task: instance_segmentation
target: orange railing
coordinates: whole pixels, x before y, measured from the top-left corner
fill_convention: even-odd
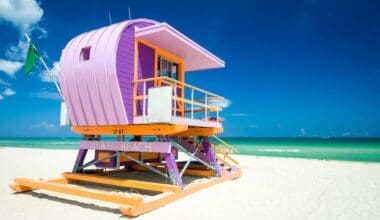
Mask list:
[[[147,111],[148,89],[151,87],[157,87],[168,86],[172,87],[173,93],[172,97],[173,99],[173,115],[194,119],[200,119],[208,121],[212,120],[216,121],[220,121],[219,113],[223,110],[220,104],[224,99],[223,97],[199,88],[174,79],[167,77],[156,77],[154,78],[140,79],[134,81],[134,95],[133,108],[134,116],[145,116]],[[138,104],[142,110],[138,111]]]

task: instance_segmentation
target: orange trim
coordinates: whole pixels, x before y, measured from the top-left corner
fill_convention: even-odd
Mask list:
[[[23,192],[35,190],[38,188],[32,187],[24,186],[14,183],[13,183],[9,185],[11,189],[15,191],[16,192]],[[57,178],[55,179],[45,180],[45,182],[59,183],[64,184],[68,184],[69,182],[70,181],[64,178]]]
[[[136,41],[152,48],[159,54],[157,55],[161,55],[177,63],[184,63],[183,59],[180,58],[163,49],[162,49],[155,45],[145,40],[140,38],[136,38]]]
[[[134,79],[137,80],[138,78],[138,44],[140,43],[145,45],[154,49],[155,54],[154,61],[154,74],[156,78],[158,75],[158,71],[157,69],[158,63],[157,61],[159,56],[161,56],[172,61],[179,64],[179,73],[178,80],[183,82],[184,78],[184,60],[162,49],[147,41],[140,38],[136,38],[135,41],[135,60],[134,65],[135,63]],[[137,117],[137,108],[138,100],[136,100],[137,93],[138,83],[134,83],[133,104],[133,115]],[[181,115],[184,116],[184,103],[180,103]],[[160,81],[159,83],[156,79],[154,82],[155,87],[157,87],[161,86]],[[184,97],[184,88],[182,88],[181,91],[181,97]]]
[[[145,203],[144,204],[140,206],[130,207],[121,207],[120,210],[121,211],[123,215],[132,216],[138,216],[145,213],[161,207],[166,205],[174,201],[196,192],[214,185],[228,180],[232,180],[237,178],[241,176],[241,171],[240,168],[237,172],[221,177],[212,179],[210,182],[202,183],[197,183],[191,184],[188,186],[182,191],[177,193],[169,194],[168,196],[155,200]]]
[[[186,131],[189,127],[187,125],[169,124],[157,124],[135,125],[131,124],[129,125],[116,125],[94,126],[72,126],[72,131],[84,135],[170,135]]]
[[[61,174],[66,178],[72,180],[76,180],[88,182],[97,183],[105,185],[109,185],[114,186],[130,188],[143,189],[153,191],[163,192],[165,191],[178,192],[181,190],[179,186],[176,186],[167,184],[163,184],[151,182],[142,181],[125,179],[116,178],[100,176],[91,175],[87,174],[65,173]]]
[[[134,52],[135,50],[134,57],[134,80],[135,82],[138,78],[138,42],[139,41],[135,40],[134,45]],[[137,94],[138,83],[134,82],[133,85],[133,115],[134,117],[137,116],[137,101],[135,101],[135,96],[136,98]]]
[[[123,196],[113,193],[102,191],[94,190],[90,190],[83,187],[76,186],[72,186],[68,184],[64,184],[42,181],[44,180],[35,180],[23,178],[18,178],[14,180],[15,184],[25,187],[33,188],[38,189],[42,189],[60,193],[74,195],[83,197],[93,199],[110,202],[119,204],[126,205],[138,206],[143,204],[143,200],[141,197],[133,196]]]
[[[158,57],[161,56],[176,63],[178,63],[179,67],[178,76],[178,81],[183,82],[184,82],[185,63],[184,60],[157,46],[145,40],[140,38],[136,38],[135,41],[135,50],[137,51],[135,54],[135,71],[134,76],[135,76],[134,80],[138,79],[137,75],[138,71],[138,44],[140,43],[145,45],[154,49],[155,56],[154,59],[155,59],[154,64],[154,73],[155,79],[159,75],[157,70],[158,64]],[[132,115],[137,116],[137,108],[138,100],[136,99],[137,95],[137,93],[138,83],[134,83],[133,105],[133,109],[134,111]],[[179,110],[181,114],[181,116],[185,116],[185,103],[184,103],[180,100],[176,101],[178,102]],[[157,80],[154,80],[154,84],[156,88],[161,86],[161,82]],[[184,87],[181,87],[181,95],[182,99],[184,97],[185,89]]]
[[[154,58],[154,78],[157,78],[158,76],[158,52],[157,54],[156,50],[154,50],[155,57]],[[157,87],[158,85],[157,80],[154,80],[154,86]]]
[[[105,177],[95,175],[91,175],[74,174],[68,173],[68,179],[77,180],[81,179],[88,182],[94,182],[109,185],[125,186],[129,184],[135,186],[144,187],[143,184],[147,184],[147,188],[159,189],[163,186],[162,190],[167,189],[172,192],[165,193],[157,199],[144,202],[143,198],[139,196],[125,196],[98,190],[89,189],[64,183],[58,183],[39,180],[35,180],[23,178],[16,178],[11,186],[12,189],[26,189],[30,190],[41,189],[66,194],[79,196],[87,198],[110,202],[112,203],[121,204],[120,210],[123,215],[133,216],[137,216],[161,207],[193,193],[225,181],[235,179],[241,176],[241,169],[239,169],[233,173],[227,173],[224,176],[210,179],[208,182],[203,182],[191,183],[182,190],[179,190],[174,186],[163,184],[148,183],[140,181],[133,182]]]
[[[176,134],[176,136],[186,137],[193,136],[209,136],[218,134],[223,132],[223,128],[211,127],[189,127],[186,131]]]

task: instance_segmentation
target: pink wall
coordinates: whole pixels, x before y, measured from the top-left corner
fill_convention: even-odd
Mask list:
[[[66,103],[72,124],[77,126],[94,125],[116,125],[132,123],[132,106],[128,103],[131,98],[128,90],[132,91],[131,79],[133,79],[133,68],[127,66],[133,64],[133,50],[132,53],[132,59],[130,53],[120,52],[124,47],[123,43],[124,35],[130,39],[135,39],[123,33],[133,30],[127,28],[135,24],[156,24],[157,22],[145,19],[136,19],[122,22],[81,34],[70,41],[62,52],[60,63],[61,69],[59,75],[63,96]],[[89,59],[84,61],[80,51],[89,51]],[[126,66],[122,66],[125,61]]]

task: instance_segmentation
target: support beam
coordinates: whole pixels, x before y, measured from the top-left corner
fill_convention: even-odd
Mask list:
[[[34,190],[38,189],[32,187],[24,186],[14,183],[13,183],[9,185],[11,189],[15,191],[16,192],[20,192],[18,193],[25,192]],[[45,182],[57,183],[64,184],[68,184],[69,182],[70,181],[64,178],[56,178],[54,179],[45,180]]]
[[[86,149],[79,149],[76,160],[74,165],[73,170],[72,172],[76,172],[75,173],[80,171],[80,166],[81,168],[83,164],[88,150]]]
[[[172,140],[172,144],[184,153],[189,156],[191,156],[191,153],[186,150],[188,149],[186,149],[175,141],[176,140]],[[213,170],[215,170],[215,167],[210,164],[209,164],[206,162],[195,156],[193,156],[194,159],[207,167]]]
[[[137,125],[131,124],[129,125],[115,125],[93,126],[72,126],[72,131],[84,135],[171,135],[186,131],[189,127],[187,125],[169,124],[149,124]]]
[[[216,156],[215,152],[214,152],[208,137],[205,137],[202,141],[204,152],[205,150],[207,161],[214,169],[216,176],[222,176],[222,171],[219,165],[216,160]]]
[[[173,154],[171,153],[165,153],[164,156],[164,158],[166,162],[167,171],[170,179],[173,185],[183,186],[182,179],[179,173],[179,171]]]
[[[168,175],[162,172],[161,172],[153,167],[150,166],[145,164],[144,162],[137,160],[132,157],[128,156],[125,152],[121,152],[124,156],[138,164],[146,168],[151,171],[164,177],[166,178],[170,177]]]
[[[182,177],[187,168],[190,164],[193,158],[198,152],[198,151],[203,139],[201,137],[201,140],[197,144],[194,151],[191,155],[186,163],[182,169],[180,175],[180,177]]]
[[[217,178],[213,178],[210,182],[205,183],[191,184],[193,185],[187,187],[182,191],[177,193],[169,194],[168,196],[155,200],[142,204],[144,205],[133,207],[120,207],[120,211],[121,211],[123,215],[131,216],[135,217],[145,213],[166,205],[174,201],[201,190],[222,182],[225,181],[235,179],[241,176],[241,171],[240,168],[237,172],[221,177]]]
[[[190,169],[188,168],[185,172],[184,174],[187,175],[192,176],[207,177],[211,177],[215,176],[213,171],[211,170],[192,169]],[[130,168],[137,171],[147,171],[149,170],[139,165],[135,165]],[[163,171],[167,170],[166,169],[165,167],[154,167],[157,169]]]
[[[143,200],[141,197],[131,196],[122,196],[118,194],[114,193],[110,193],[102,191],[86,189],[87,188],[76,186],[72,186],[68,184],[62,184],[50,182],[39,180],[35,180],[23,178],[15,178],[14,183],[22,187],[28,187],[34,189],[41,189],[60,193],[73,195],[87,198],[99,200],[123,205],[136,206],[143,204]]]
[[[177,192],[181,190],[180,187],[167,184],[164,184],[151,182],[132,180],[128,180],[124,179],[108,177],[92,175],[81,174],[67,173],[63,173],[62,176],[70,180],[74,180],[88,182],[114,186],[140,189],[153,191],[162,192],[166,191]]]

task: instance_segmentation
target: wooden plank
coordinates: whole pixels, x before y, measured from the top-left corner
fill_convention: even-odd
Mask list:
[[[16,192],[23,192],[35,190],[36,188],[24,186],[19,185],[15,183],[13,183],[9,185],[11,189],[12,189]],[[54,179],[44,180],[47,182],[57,183],[66,184],[70,182],[67,179],[63,178],[58,178]]]
[[[187,169],[184,174],[186,175],[193,176],[207,177],[211,177],[215,176],[213,172],[214,171],[209,170],[205,170],[191,169]],[[138,165],[134,165],[130,168],[139,171],[148,171],[148,169],[142,166]],[[157,169],[164,172],[167,169],[164,167],[154,167]]]
[[[179,199],[196,192],[214,185],[225,181],[235,179],[241,176],[241,171],[240,169],[235,172],[231,174],[221,177],[215,178],[209,182],[205,183],[199,183],[191,184],[188,186],[182,191],[177,193],[169,194],[168,196],[155,200],[145,203],[143,205],[132,207],[120,207],[120,211],[121,211],[123,215],[131,216],[135,217],[158,208],[166,205]]]
[[[14,183],[13,183],[9,185],[10,188],[16,192],[21,193],[21,192],[25,192],[35,190],[35,188],[28,187],[19,185]]]
[[[83,174],[67,173],[63,173],[62,176],[70,180],[76,180],[95,183],[106,185],[110,185],[114,186],[131,188],[142,189],[146,190],[162,192],[166,191],[177,192],[181,190],[179,186],[175,186],[173,185],[156,183],[143,181],[133,180],[128,180],[117,178],[108,177],[93,175]]]
[[[73,195],[92,199],[104,201],[114,203],[125,205],[133,206],[142,205],[144,200],[140,197],[132,196],[122,196],[115,193],[103,192],[105,191],[92,190],[77,186],[73,186],[68,184],[62,184],[50,182],[39,180],[35,180],[23,178],[18,178],[13,181],[17,184],[22,187],[27,187],[35,189],[41,189],[60,193]]]

